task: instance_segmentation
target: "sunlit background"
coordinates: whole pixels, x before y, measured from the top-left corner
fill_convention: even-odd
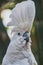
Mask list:
[[[7,23],[11,20],[9,17],[13,8],[13,6],[14,8],[16,4],[24,0],[0,0],[0,6],[1,4],[0,11],[0,65],[1,65],[2,61],[3,58],[6,52],[6,50],[9,44],[10,40],[11,36],[12,38],[11,34],[11,30],[12,28],[7,27]],[[36,10],[36,14],[35,18],[32,29],[31,33],[32,43],[32,50],[38,63],[38,65],[43,65],[43,0],[32,0],[35,2]]]

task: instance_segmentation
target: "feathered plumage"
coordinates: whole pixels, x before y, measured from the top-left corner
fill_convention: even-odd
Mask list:
[[[15,7],[14,9],[13,7],[12,14],[10,16],[12,20],[10,20],[12,21],[8,23],[8,26],[15,26],[13,30],[14,32],[14,30],[18,31],[18,29],[21,30],[27,30],[31,31],[32,26],[35,16],[35,5],[33,1],[29,0],[30,1],[25,1],[17,4]]]
[[[15,34],[14,34],[12,39],[9,45],[6,53],[3,59],[2,64],[3,65],[37,65],[37,63],[33,54],[31,50],[31,40],[30,33],[27,34],[27,32],[25,33],[23,32],[28,31],[30,32],[31,30],[34,19],[35,15],[35,5],[33,1],[29,0],[27,1],[26,1],[19,3],[14,7],[16,8],[13,8],[12,13],[10,16],[11,18],[12,19],[10,23],[8,23],[8,26],[15,26],[13,28],[13,32],[15,32]],[[25,37],[28,37],[29,38],[28,42],[26,42],[26,38]],[[17,33],[20,32],[19,34]],[[28,35],[29,36],[27,36],[27,35]]]

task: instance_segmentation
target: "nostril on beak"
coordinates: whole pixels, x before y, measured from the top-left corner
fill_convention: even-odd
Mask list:
[[[29,37],[27,37],[23,40],[26,40],[26,42],[29,42]]]

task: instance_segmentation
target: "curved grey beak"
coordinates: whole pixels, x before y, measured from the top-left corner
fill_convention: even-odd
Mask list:
[[[25,41],[26,39],[26,43],[30,41],[29,40],[30,35],[28,31],[26,31],[23,35]]]

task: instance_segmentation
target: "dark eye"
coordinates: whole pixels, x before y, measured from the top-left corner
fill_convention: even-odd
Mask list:
[[[17,34],[20,35],[20,32]]]

